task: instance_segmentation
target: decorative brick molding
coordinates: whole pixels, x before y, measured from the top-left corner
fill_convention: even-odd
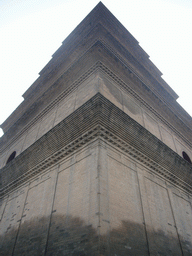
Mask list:
[[[190,193],[192,192],[192,166],[149,132],[99,93],[91,99],[61,122],[22,153],[0,170],[1,182],[0,195],[2,196],[8,192],[21,184],[72,153],[77,149],[96,139],[101,139],[113,145],[132,157],[136,159],[152,171],[162,176],[167,180],[175,184],[184,190]]]
[[[111,78],[121,89],[130,94],[148,110],[156,116],[162,123],[168,127],[192,149],[192,145],[190,141],[186,139],[186,137],[181,134],[175,126],[174,126],[167,120],[156,110],[148,103],[136,92],[127,84],[105,65],[101,61],[97,61],[94,65],[90,67],[87,71],[76,80],[61,93],[45,108],[28,123],[17,135],[12,138],[14,139],[9,139],[9,142],[6,141],[6,137],[1,139],[1,151],[2,151],[9,147],[28,130],[39,120],[57,104],[78,88],[79,85],[83,82],[90,76],[97,71],[100,71]],[[183,122],[178,116],[176,116],[169,106],[167,106],[174,121],[176,125],[178,119],[183,128],[184,127],[188,129],[190,128],[185,124]],[[21,122],[26,118],[24,116],[17,121]],[[159,99],[160,102],[163,106],[165,103]],[[104,47],[108,47],[102,43],[104,42],[96,41],[104,45]],[[30,108],[28,113],[27,111],[26,115],[30,115]],[[64,77],[64,73],[63,75],[58,79],[62,79]],[[135,73],[132,74],[137,77]],[[32,108],[36,108],[33,105]],[[19,122],[18,125],[19,127]]]

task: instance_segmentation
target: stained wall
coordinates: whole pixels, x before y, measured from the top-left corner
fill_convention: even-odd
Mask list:
[[[1,199],[0,215],[1,219],[0,226],[0,245],[1,255],[48,255],[150,255],[192,255],[192,210],[191,206],[192,200],[191,196],[163,179],[148,168],[116,147],[100,139],[98,139],[85,147],[75,152],[65,159],[61,160],[49,169],[29,181],[16,190]]]

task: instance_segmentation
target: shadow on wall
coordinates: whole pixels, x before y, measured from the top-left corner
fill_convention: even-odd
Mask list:
[[[15,255],[36,256],[44,255],[48,256],[63,255],[83,256],[87,255],[92,256],[102,256],[106,255],[111,256],[132,255],[136,256],[149,255],[148,246],[144,225],[140,225],[123,221],[121,226],[117,229],[113,229],[105,235],[98,236],[98,232],[90,225],[85,225],[84,221],[79,218],[73,218],[69,216],[61,216],[54,213],[52,217],[51,225],[49,225],[50,221],[50,218],[36,218],[30,221],[26,221],[21,224],[18,233],[17,229],[8,227],[4,236],[0,236],[0,255],[3,256]],[[157,232],[148,232],[147,236],[150,246],[150,255],[165,255],[169,256],[174,255],[192,255],[192,244],[185,241],[181,241],[182,247],[184,248],[182,253],[179,241],[171,235],[167,236],[161,231]]]

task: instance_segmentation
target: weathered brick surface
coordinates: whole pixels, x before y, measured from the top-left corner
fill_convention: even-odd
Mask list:
[[[41,122],[39,121],[27,131],[9,148],[6,151],[0,158],[0,162],[1,168],[4,166],[9,156],[13,151],[17,151],[17,156],[28,147],[33,144],[33,143],[70,114],[76,109],[85,103],[89,99],[99,92],[121,109],[127,114],[143,126],[175,151],[180,155],[182,155],[182,151],[186,151],[190,158],[192,155],[189,146],[182,141],[181,138],[177,137],[174,132],[160,122],[153,114],[143,110],[132,97],[127,95],[110,79],[105,77],[102,73],[98,71],[87,80],[82,83],[74,93],[63,100],[60,103],[56,108],[56,106],[42,118]]]
[[[1,255],[104,255],[174,255],[191,255],[192,251],[192,219],[191,206],[192,196],[183,192],[151,172],[150,168],[130,158],[126,153],[102,140],[97,140],[69,157],[62,159],[51,169],[33,179],[24,187],[10,194],[1,205],[2,219],[0,223],[0,246]]]
[[[75,30],[78,35],[78,42],[73,33],[69,38],[73,38],[73,43],[65,43],[58,51],[58,52],[46,67],[39,78],[24,95],[26,96],[24,101],[11,116],[2,126],[5,130],[5,134],[0,143],[0,147],[4,148],[6,143],[11,140],[30,124],[31,120],[37,118],[41,120],[47,110],[51,108],[56,104],[59,97],[63,94],[65,95],[73,92],[73,89],[76,88],[98,68],[96,63],[100,62],[103,73],[115,81],[118,87],[123,87],[125,91],[132,95],[139,105],[141,104],[142,109],[147,107],[147,112],[151,113],[156,116],[158,122],[161,121],[182,140],[191,148],[191,126],[192,122],[190,117],[180,106],[175,100],[176,95],[160,76],[160,72],[157,69],[149,60],[147,55],[136,42],[136,41],[117,21],[107,10],[100,7],[95,11]],[[122,100],[122,95],[119,97],[116,91],[115,96],[118,103]],[[104,21],[103,12],[108,16],[110,21]],[[84,28],[80,34],[78,30],[84,25],[90,28]],[[91,17],[95,22],[87,22]],[[115,86],[110,88],[115,90]],[[93,16],[96,11],[96,17]]]
[[[116,256],[130,255],[137,256],[146,255],[187,256],[192,255],[192,165],[181,157],[183,150],[192,157],[191,149],[192,143],[191,120],[185,111],[176,102],[177,94],[162,80],[160,71],[150,62],[147,55],[140,47],[136,41],[103,5],[99,4],[72,33],[44,69],[40,72],[40,76],[24,95],[25,100],[2,126],[6,132],[0,143],[0,256],[37,255]],[[16,149],[17,157],[5,165],[10,153]]]
[[[92,129],[92,134],[96,125],[100,124],[108,130],[141,152],[152,160],[157,163],[157,166],[167,169],[168,173],[166,177],[170,176],[173,181],[178,178],[190,186],[192,185],[192,178],[191,165],[180,157],[164,144],[144,128],[127,115],[125,113],[103,97],[99,92],[94,97],[81,107],[75,111],[46,134],[35,143],[16,158],[1,169],[1,187],[2,189],[11,182],[16,182],[16,179],[18,179],[17,183],[22,182],[21,177],[25,180],[27,179],[26,173],[29,171],[28,176],[32,175],[31,170],[39,171],[54,163],[55,160],[52,161],[52,155],[66,146],[73,141],[74,141],[85,133]],[[63,152],[64,155],[69,153],[66,148]],[[38,166],[42,161],[46,162],[42,165],[45,167]],[[86,143],[86,140],[82,139],[82,143]],[[78,141],[76,143],[78,147]]]

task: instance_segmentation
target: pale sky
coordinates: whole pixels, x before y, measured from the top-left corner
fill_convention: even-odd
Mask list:
[[[6,119],[22,101],[22,95],[33,82],[38,78],[38,74],[51,58],[54,52],[58,49],[62,42],[67,36],[96,5],[100,1],[92,0],[0,0],[0,124]],[[173,89],[180,96],[178,101],[189,114],[192,115],[192,83],[191,79],[192,69],[192,0],[102,0],[106,6],[137,40],[150,57],[151,60],[163,74],[163,78]],[[4,133],[0,129],[0,136]]]

